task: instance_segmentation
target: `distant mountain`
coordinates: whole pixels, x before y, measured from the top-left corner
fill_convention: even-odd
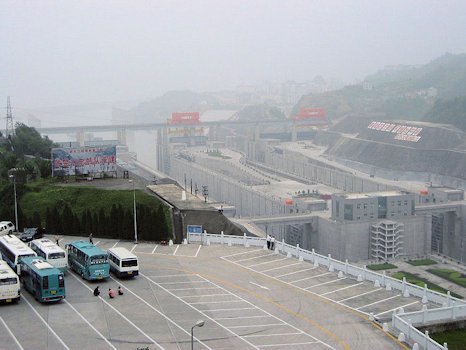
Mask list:
[[[210,94],[198,93],[190,91],[170,91],[150,101],[144,102],[136,106],[130,111],[134,116],[135,122],[147,122],[166,121],[166,119],[170,118],[173,112],[182,112],[193,111],[200,112],[220,105],[218,99]]]
[[[425,115],[424,120],[427,121],[439,123],[449,124],[453,125],[466,132],[466,96],[462,96],[447,100],[437,100],[435,104],[431,110]]]
[[[250,105],[252,106],[247,106],[236,113],[238,120],[249,120],[253,121],[258,120],[283,119],[287,118],[286,117],[283,111],[276,107],[265,105]]]
[[[303,96],[292,112],[297,112],[301,107],[321,107],[326,109],[329,117],[334,118],[349,114],[385,119],[421,120],[434,106],[438,99],[453,99],[459,96],[466,96],[466,54],[446,54],[425,65],[407,65],[389,66],[367,77],[364,82],[358,85],[347,86],[339,90]]]

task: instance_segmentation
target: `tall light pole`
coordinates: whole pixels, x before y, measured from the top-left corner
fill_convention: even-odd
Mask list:
[[[191,327],[191,350],[195,349],[194,348],[194,340],[193,329],[196,327],[202,327],[205,323],[205,321],[203,320],[198,320],[195,325]]]
[[[16,186],[16,179],[14,174],[11,174],[9,177],[13,179],[14,189],[14,195],[15,213],[15,217],[16,231],[19,232],[18,221],[18,212],[17,203]]]
[[[134,181],[130,179],[128,183],[132,183],[133,187],[133,207],[134,225],[134,239],[135,239],[134,243],[137,244],[138,244],[138,240],[137,225],[137,216],[136,205],[135,192],[135,188]]]

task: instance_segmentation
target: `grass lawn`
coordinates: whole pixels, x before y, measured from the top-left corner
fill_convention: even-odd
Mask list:
[[[402,280],[404,276],[405,278],[406,276],[406,281],[412,284],[414,284],[424,288],[424,284],[427,284],[427,287],[431,290],[439,292],[445,294],[447,293],[447,290],[417,275],[402,271],[393,274],[392,277],[398,279]],[[455,293],[451,292],[451,295],[457,298],[463,299],[463,297]]]
[[[450,269],[430,269],[426,271],[445,279],[458,285],[464,287],[466,287],[466,275],[463,274],[457,271]]]
[[[414,266],[421,266],[432,265],[437,264],[437,262],[431,259],[423,259],[419,260],[412,260],[408,261],[408,263]]]
[[[365,266],[369,269],[375,271],[385,270],[390,269],[394,269],[398,267],[398,266],[388,263],[383,263],[379,264],[374,264]]]
[[[466,337],[466,330],[454,330],[456,331],[451,331],[433,334],[430,335],[430,337],[440,344],[443,345],[446,341],[449,350],[461,350],[465,349]]]

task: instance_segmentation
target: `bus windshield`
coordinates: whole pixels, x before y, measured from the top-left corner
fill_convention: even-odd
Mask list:
[[[128,267],[137,266],[138,264],[138,263],[137,259],[132,259],[130,260],[123,260],[122,263],[122,267]]]
[[[20,262],[22,258],[30,257],[34,257],[36,255],[32,254],[27,254],[23,255],[19,255],[18,258],[18,263]]]
[[[56,253],[51,253],[48,255],[48,259],[58,259],[65,258],[65,253],[63,252],[60,252]]]
[[[102,264],[107,263],[107,255],[99,255],[91,257],[91,265]]]
[[[17,279],[13,277],[9,278],[6,278],[0,279],[0,285],[4,285],[17,284]]]

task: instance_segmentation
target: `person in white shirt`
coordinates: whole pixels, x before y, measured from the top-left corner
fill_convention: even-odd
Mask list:
[[[270,248],[271,242],[271,237],[268,233],[266,237],[267,245],[267,249],[272,249]]]
[[[275,237],[273,236],[272,235],[270,245],[270,249],[273,250],[275,249]]]

